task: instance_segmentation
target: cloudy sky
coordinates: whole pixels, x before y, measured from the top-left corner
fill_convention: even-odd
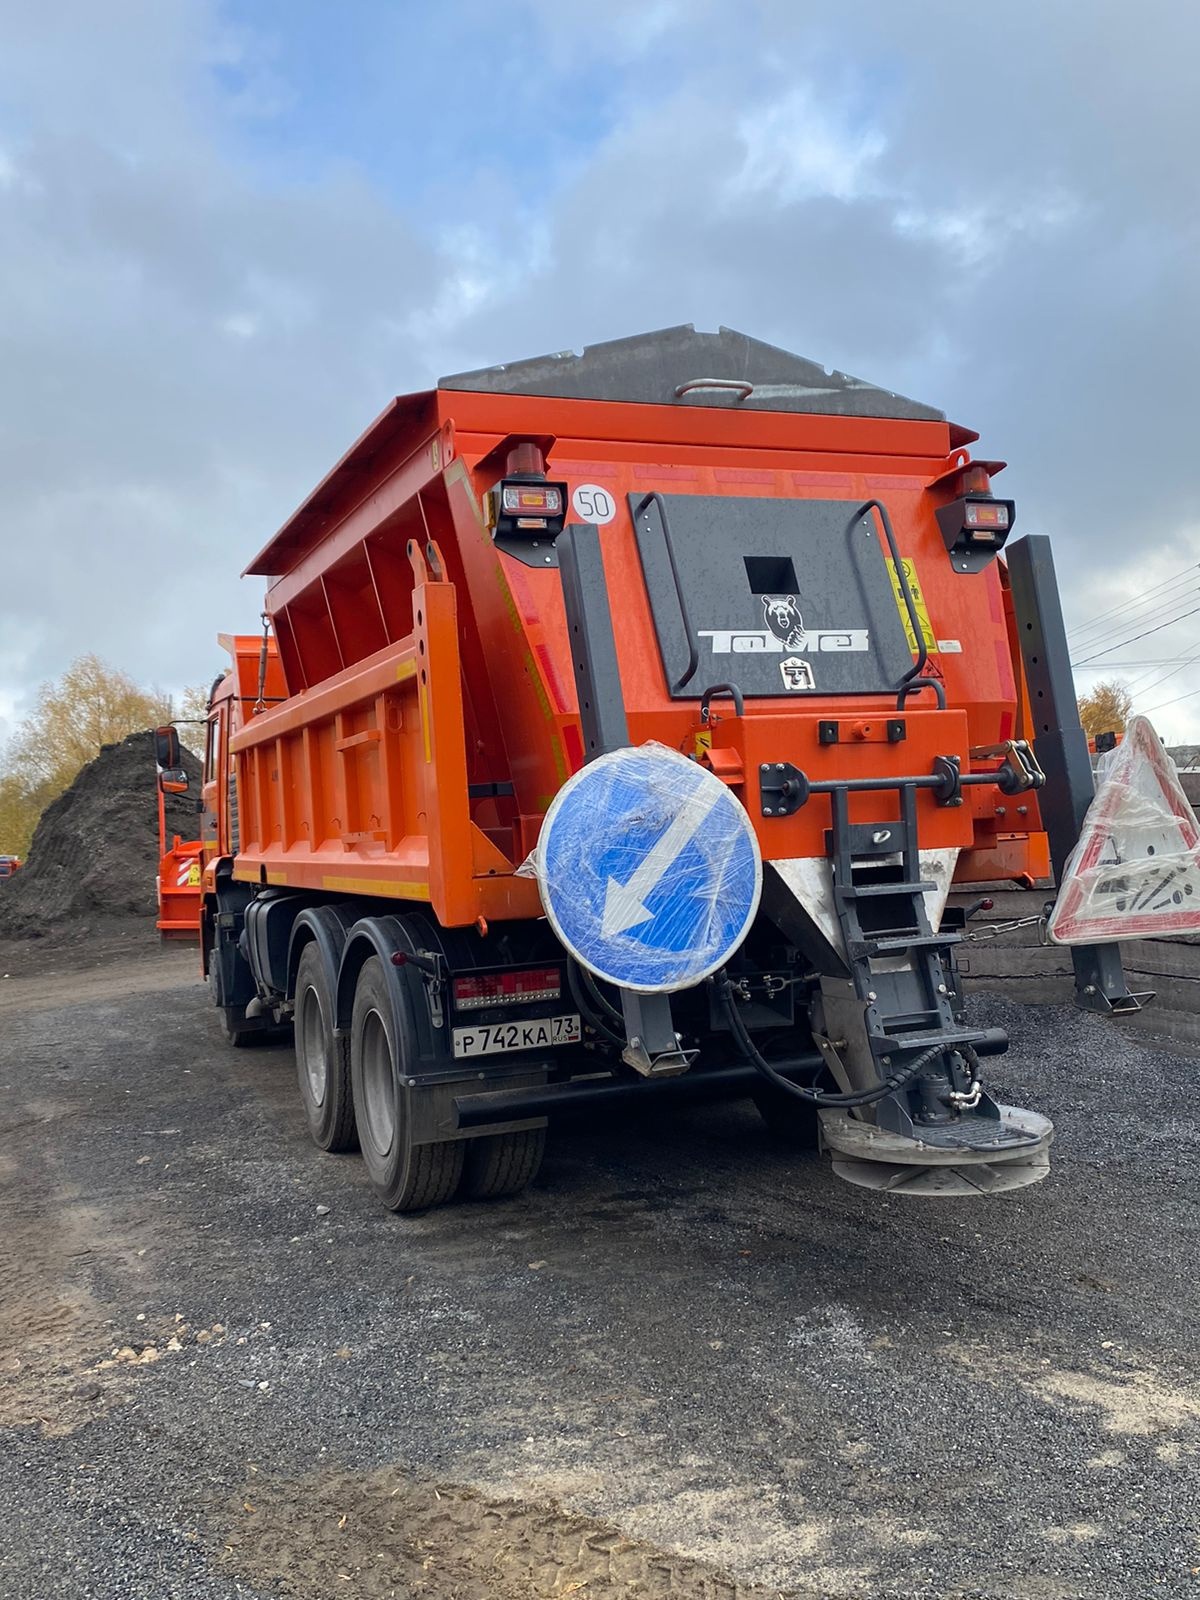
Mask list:
[[[723,323],[935,404],[982,432],[981,452],[1006,457],[1022,530],[1052,533],[1084,684],[1100,669],[1128,678],[1168,739],[1200,737],[1200,689],[1200,578],[1200,188],[1200,7],[1191,0],[838,0],[341,0],[0,0],[0,737],[14,726],[32,687],[87,649],[166,689],[208,679],[220,664],[215,632],[256,626],[261,591],[236,573],[389,398],[449,372],[687,321],[709,330]]]

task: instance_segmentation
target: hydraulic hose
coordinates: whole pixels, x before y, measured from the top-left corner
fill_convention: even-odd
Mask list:
[[[593,975],[579,963],[575,963],[579,979],[587,993],[602,1013],[618,1027],[623,1030],[624,1026],[623,1014],[605,997]]]
[[[611,1044],[620,1049],[624,1049],[625,1041],[623,1033],[619,1033],[605,1018],[601,1011],[593,1008],[585,982],[585,969],[568,955],[566,966],[568,984],[572,997],[584,1021]],[[619,1019],[619,1015],[597,990],[596,998],[603,1007]]]
[[[757,1049],[737,1010],[732,981],[723,969],[714,979],[734,1038],[743,1055],[760,1074],[779,1089],[810,1104],[828,1108],[847,1108],[873,1104],[902,1089],[948,1049],[948,1045],[936,1044],[923,1051],[875,1087],[847,1093],[828,1092],[807,1088],[791,1081],[776,1071]]]

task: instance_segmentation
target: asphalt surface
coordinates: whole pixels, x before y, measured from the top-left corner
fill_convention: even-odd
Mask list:
[[[441,1600],[564,1594],[705,1597],[775,1594],[880,1600],[1200,1596],[1200,1337],[1196,1320],[1200,1165],[1196,1060],[1145,1048],[1098,1018],[975,996],[974,1014],[1010,1029],[1012,1052],[987,1064],[990,1088],[1053,1116],[1059,1130],[1049,1180],[1017,1195],[954,1201],[882,1198],[838,1182],[817,1157],[781,1151],[746,1105],[555,1129],[539,1183],[519,1199],[396,1219],[377,1206],[357,1156],[325,1157],[307,1142],[289,1049],[231,1050],[222,1042],[185,954],[69,977],[0,982],[0,1595],[7,1600],[425,1595]]]

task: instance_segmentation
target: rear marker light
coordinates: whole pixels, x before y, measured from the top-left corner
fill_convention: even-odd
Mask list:
[[[458,1010],[478,1009],[503,1003],[527,1003],[560,999],[561,993],[561,977],[558,969],[532,969],[456,978],[452,981],[454,1004]]]
[[[999,501],[982,501],[968,500],[965,509],[965,523],[968,528],[1008,530],[1009,525],[1009,508],[1006,503]]]
[[[494,538],[510,555],[529,548],[527,540],[550,540],[550,548],[565,522],[567,485],[560,482],[550,482],[532,475],[528,477],[508,477],[496,484],[485,496],[485,514]],[[546,556],[540,554],[537,564],[545,564]],[[505,541],[515,542],[516,547],[506,546]]]
[[[502,506],[505,513],[516,515],[557,515],[562,509],[562,494],[557,485],[531,486],[505,483],[502,488]]]
[[[936,508],[936,517],[955,570],[962,572],[980,572],[1004,546],[1015,519],[1013,502],[977,493],[962,495],[947,505]]]

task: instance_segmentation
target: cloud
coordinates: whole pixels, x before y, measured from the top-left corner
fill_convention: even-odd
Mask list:
[[[1200,337],[1200,188],[1190,153],[1200,144],[1200,109],[1189,85],[1200,40],[1200,11],[1155,3],[1137,15],[1107,2],[1090,9],[1086,30],[1068,9],[1016,3],[973,23],[960,7],[848,4],[831,25],[790,4],[729,9],[711,18],[703,49],[680,34],[658,41],[663,55],[686,62],[675,79],[627,99],[627,112],[556,207],[546,261],[533,283],[463,323],[477,361],[501,320],[511,337],[501,355],[555,347],[626,331],[635,305],[645,326],[692,317],[706,327],[723,321],[936,404],[983,432],[983,449],[1008,457],[1021,530],[1052,533],[1070,619],[1088,617],[1096,584],[1139,588],[1128,551],[1154,545],[1177,567],[1199,550],[1189,475]],[[567,10],[581,58],[602,8],[583,3]],[[1200,630],[1191,618],[1158,641],[1164,655],[1185,656]],[[1200,704],[1176,711],[1200,725]]]
[[[412,343],[397,332],[396,312],[436,293],[435,250],[353,170],[273,187],[224,151],[205,62],[209,38],[198,25],[199,8],[125,6],[117,39],[76,36],[74,46],[38,35],[27,11],[0,105],[8,178],[0,192],[0,360],[0,499],[6,567],[0,610],[5,640],[22,639],[0,656],[0,693],[12,698],[86,648],[167,686],[208,677],[217,664],[216,631],[255,623],[261,597],[236,581],[245,560],[399,382],[419,376]],[[169,11],[190,25],[141,44],[120,70],[118,43]],[[104,120],[121,96],[109,70],[124,79],[139,110]],[[86,118],[71,108],[91,94],[94,108]]]
[[[1195,165],[1200,109],[1190,81],[1200,41],[1200,10],[1149,0],[1134,12],[1109,0],[1078,11],[1020,0],[976,14],[940,1],[849,0],[835,11],[771,0],[735,7],[702,1],[452,1],[424,22],[362,0],[334,45],[310,0],[250,8],[214,0],[79,0],[45,11],[0,0],[0,530],[8,570],[0,604],[0,711],[86,648],[167,686],[208,676],[218,628],[253,626],[260,594],[235,573],[390,396],[447,372],[684,321],[725,323],[945,408],[1008,459],[1021,529],[1052,532],[1071,618],[1090,616],[1105,582],[1137,586],[1132,550],[1153,544],[1180,568],[1198,551],[1192,492],[1194,373],[1200,366],[1200,206]],[[1200,639],[1184,625],[1161,640],[1165,657]]]
[[[852,115],[831,116],[811,86],[800,86],[741,115],[736,127],[736,140],[745,153],[734,184],[739,192],[782,208],[815,196],[828,196],[841,201],[852,201],[863,193],[873,164],[886,149],[882,133],[870,128],[855,128]]]

